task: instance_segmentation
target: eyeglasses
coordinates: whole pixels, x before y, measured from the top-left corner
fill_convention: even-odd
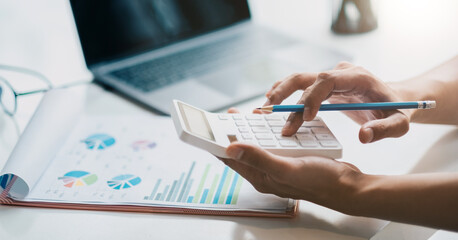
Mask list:
[[[28,95],[36,93],[45,92],[53,88],[52,83],[42,74],[33,70],[25,68],[13,66],[4,65],[0,65],[0,70],[8,71],[18,73],[25,74],[31,76],[33,76],[41,81],[46,84],[47,87],[44,89],[22,92],[17,92],[6,78],[0,76],[0,105],[3,109],[6,114],[12,116],[16,113],[17,109],[17,98],[20,96]]]

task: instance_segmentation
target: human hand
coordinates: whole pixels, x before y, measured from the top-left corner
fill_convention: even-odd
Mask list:
[[[347,204],[347,200],[352,199],[351,195],[355,192],[360,176],[364,176],[356,166],[346,162],[341,162],[328,158],[315,156],[311,156],[296,158],[278,156],[268,152],[258,146],[236,142],[234,142],[226,148],[226,153],[230,158],[226,159],[218,157],[223,162],[237,172],[247,180],[260,192],[274,194],[283,198],[301,199],[316,203],[342,212],[352,213],[351,205]],[[240,113],[236,108],[231,108],[226,112],[231,113]]]
[[[402,101],[400,95],[365,69],[346,62],[341,62],[333,70],[316,74],[310,73],[296,74],[274,84],[271,90],[266,93],[267,101],[264,105],[270,105],[279,104],[290,95],[297,90],[304,90],[303,94],[298,103],[306,106],[303,113],[291,113],[282,131],[282,135],[290,135],[294,134],[304,121],[310,121],[314,119],[323,101],[327,99],[331,103],[350,103],[383,102]],[[413,110],[366,110],[362,111],[345,111],[345,114],[362,126],[359,132],[359,138],[362,143],[368,143],[389,137],[399,137],[403,135],[408,131],[410,120]]]
[[[355,191],[355,187],[358,182],[358,177],[363,174],[354,166],[348,163],[337,161],[333,159],[313,156],[296,158],[278,156],[268,152],[254,145],[235,142],[227,147],[226,153],[232,159],[220,159],[227,165],[237,172],[247,180],[260,192],[274,194],[281,197],[306,200],[341,211],[346,212],[347,207],[345,203]]]

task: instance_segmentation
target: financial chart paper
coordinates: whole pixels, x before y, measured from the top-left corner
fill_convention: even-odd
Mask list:
[[[293,204],[293,200],[280,198],[273,195],[259,193],[244,179],[211,154],[181,142],[176,135],[171,119],[164,117],[84,117],[73,129],[45,171],[23,201],[63,202],[96,204],[164,206],[187,208],[241,210],[276,212],[283,212]]]

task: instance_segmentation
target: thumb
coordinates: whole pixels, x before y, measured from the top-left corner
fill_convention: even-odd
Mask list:
[[[226,150],[226,154],[230,157],[238,161],[255,168],[263,172],[274,175],[280,176],[281,174],[289,171],[289,166],[287,161],[280,157],[272,154],[265,150],[257,146],[249,144],[234,142],[228,146]]]
[[[385,118],[371,121],[364,124],[361,128],[359,134],[359,138],[362,143],[369,143],[374,142],[380,140],[384,138],[393,137],[398,137],[402,136],[408,132],[409,128],[409,121],[408,117],[401,112],[397,112]]]

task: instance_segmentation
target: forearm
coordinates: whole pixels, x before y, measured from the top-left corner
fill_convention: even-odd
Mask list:
[[[435,100],[437,104],[436,109],[424,110],[415,110],[411,112],[411,122],[425,123],[448,124],[458,125],[458,55],[452,59],[433,69],[419,76],[402,82],[392,83],[388,84],[403,98],[404,101]]]
[[[361,216],[372,217],[395,221],[428,226],[438,228],[453,230],[458,230],[458,173],[432,173],[430,174],[417,174],[397,176],[382,176],[366,175],[362,174],[355,183],[358,190],[352,193],[348,198],[351,203],[352,209],[348,209],[348,213]]]

